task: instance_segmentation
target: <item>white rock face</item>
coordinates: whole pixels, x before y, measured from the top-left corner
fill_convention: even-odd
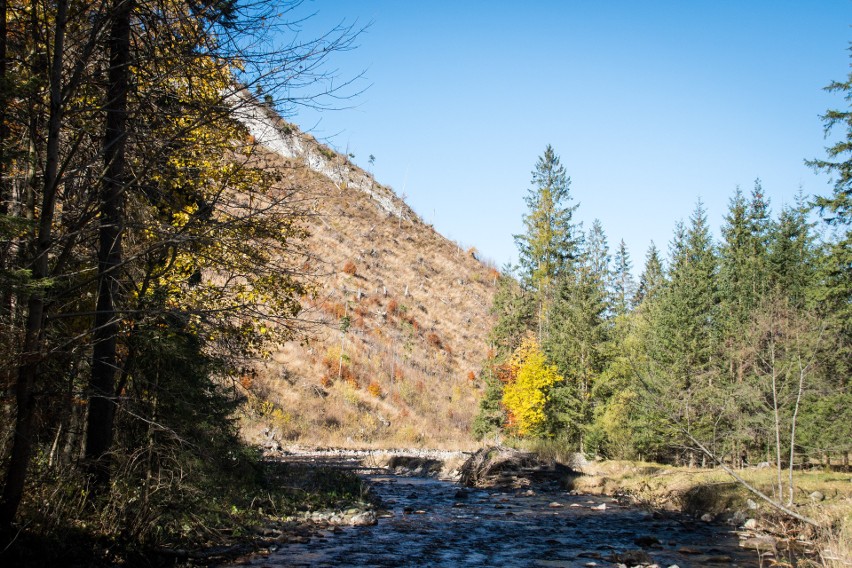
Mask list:
[[[327,177],[340,187],[359,190],[368,194],[377,205],[389,214],[408,220],[412,217],[411,210],[389,189],[379,184],[369,175],[359,168],[340,158],[336,153],[331,157],[316,140],[302,133],[294,126],[286,123],[271,110],[260,103],[243,90],[228,97],[237,117],[246,127],[257,142],[266,148],[288,159],[302,159],[310,169]]]

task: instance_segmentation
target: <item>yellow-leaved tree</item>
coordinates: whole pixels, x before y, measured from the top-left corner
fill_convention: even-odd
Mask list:
[[[557,383],[565,379],[559,374],[555,365],[549,364],[535,336],[530,333],[522,341],[520,345],[514,352],[508,363],[510,377],[504,388],[502,401],[509,415],[509,427],[522,436],[540,436],[545,434],[547,420],[546,409],[550,389]]]

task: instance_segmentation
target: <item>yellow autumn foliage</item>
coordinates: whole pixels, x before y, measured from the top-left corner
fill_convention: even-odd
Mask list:
[[[549,365],[534,335],[528,335],[522,340],[521,344],[514,352],[508,364],[511,378],[504,388],[502,401],[510,418],[510,425],[520,436],[540,435],[546,422],[546,407],[550,388],[564,379],[558,372],[555,365]]]

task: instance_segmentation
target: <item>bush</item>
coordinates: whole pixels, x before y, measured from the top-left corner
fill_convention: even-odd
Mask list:
[[[370,394],[378,398],[382,396],[382,390],[380,385],[376,381],[371,381],[368,386],[367,389]]]
[[[388,304],[387,309],[387,310],[389,314],[394,316],[398,314],[399,310],[399,305],[397,301],[395,299],[391,299]]]
[[[442,342],[439,336],[433,332],[429,332],[426,336],[427,343],[433,347],[437,349],[442,349]]]
[[[357,268],[354,262],[350,260],[346,262],[343,268],[343,272],[351,276],[356,276]]]

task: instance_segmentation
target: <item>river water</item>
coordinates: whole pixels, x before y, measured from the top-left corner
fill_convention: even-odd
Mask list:
[[[402,477],[380,470],[362,471],[388,512],[375,526],[353,527],[326,531],[303,544],[286,544],[266,556],[245,559],[239,564],[254,566],[341,566],[374,567],[409,566],[451,567],[461,566],[606,567],[656,564],[661,567],[724,566],[760,566],[757,552],[740,548],[734,527],[702,522],[683,515],[667,513],[654,513],[601,496],[573,495],[554,486],[506,492],[463,488],[452,482],[424,477]]]

